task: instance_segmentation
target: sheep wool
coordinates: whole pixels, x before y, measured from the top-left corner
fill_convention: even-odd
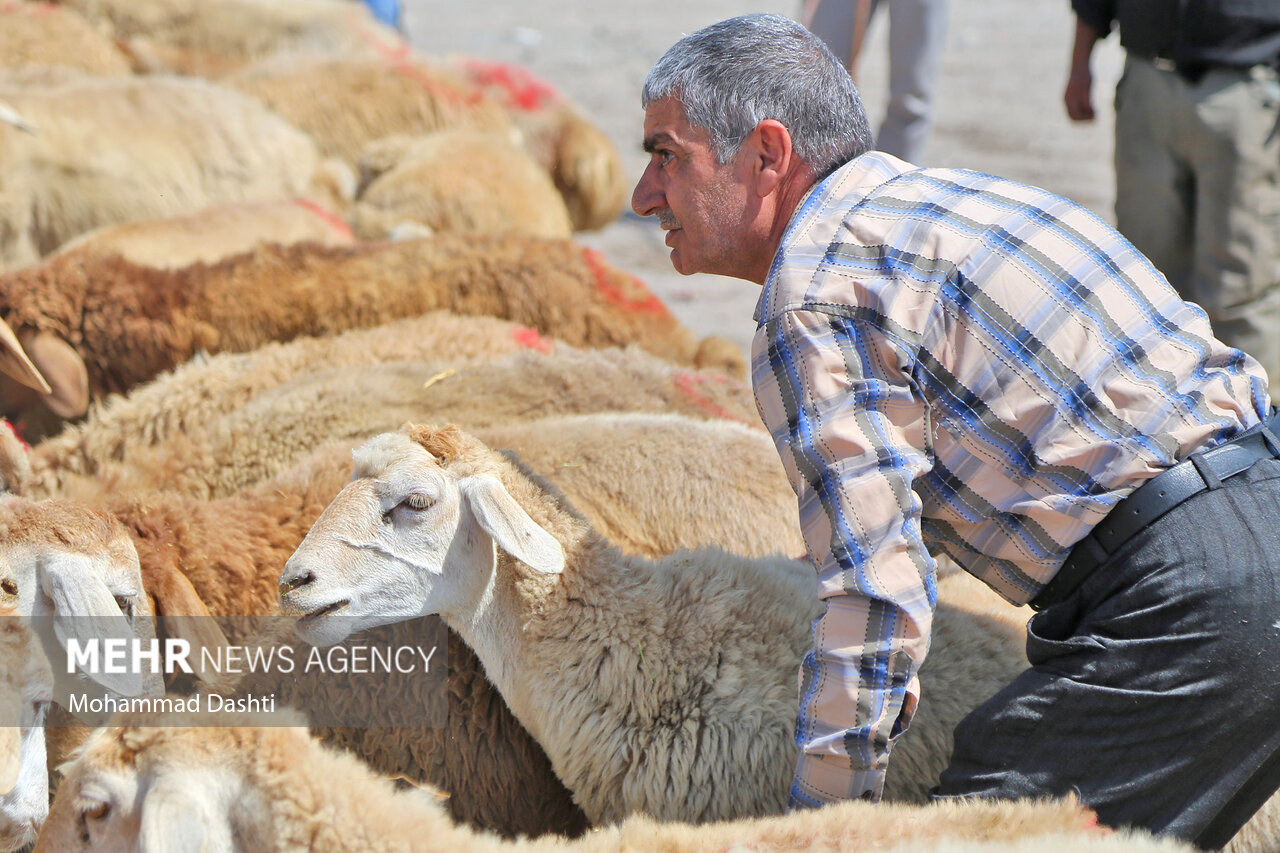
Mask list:
[[[132,70],[126,56],[112,40],[94,28],[80,15],[71,9],[49,3],[10,2],[0,6],[0,66],[13,67],[52,65],[70,67],[92,74],[106,76],[131,74]]]
[[[700,343],[641,282],[608,264],[599,254],[566,241],[507,235],[442,234],[428,239],[338,247],[312,245],[264,246],[213,265],[197,265],[173,271],[138,267],[115,257],[67,255],[0,276],[0,312],[18,335],[45,330],[73,347],[86,367],[91,396],[122,392],[191,358],[197,352],[244,352],[271,341],[287,341],[303,335],[327,335],[442,309],[507,318],[576,346],[611,346],[633,343],[677,363],[720,368],[742,376],[744,354],[731,344],[732,354],[718,348],[713,337]]]
[[[328,751],[308,738],[302,719],[281,714],[274,717],[238,715],[193,720],[122,714],[111,727],[96,732],[72,766],[35,851],[94,851],[96,839],[118,838],[131,845],[140,831],[169,850],[181,844],[228,849],[233,837],[240,853],[333,853],[350,850],[425,853],[604,853],[608,851],[658,851],[680,853],[716,849],[779,853],[786,850],[881,850],[909,842],[912,850],[931,851],[937,843],[1019,840],[1029,846],[996,850],[1032,850],[1038,837],[1073,838],[1079,851],[1173,851],[1184,847],[1093,845],[1108,835],[1095,827],[1093,815],[1071,800],[1009,803],[969,802],[923,807],[898,807],[851,803],[786,817],[695,827],[636,818],[576,840],[553,838],[509,842],[450,824],[429,790],[395,791],[388,780],[375,778],[348,756]],[[140,792],[136,799],[117,796],[121,790]]]

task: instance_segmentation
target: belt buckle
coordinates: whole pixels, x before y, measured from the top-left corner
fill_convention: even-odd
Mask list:
[[[1163,56],[1156,56],[1150,60],[1152,65],[1159,70],[1166,72],[1175,73],[1179,70],[1176,62],[1172,58]]]

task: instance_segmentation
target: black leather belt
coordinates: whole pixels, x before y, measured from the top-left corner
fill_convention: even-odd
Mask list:
[[[1033,610],[1041,610],[1067,599],[1103,560],[1118,549],[1134,535],[1178,505],[1201,492],[1218,487],[1222,481],[1243,472],[1262,459],[1280,458],[1280,413],[1273,409],[1270,419],[1211,449],[1194,453],[1187,459],[1153,477],[1116,505],[1102,521],[1080,542],[1076,544],[1061,568],[1028,604]]]

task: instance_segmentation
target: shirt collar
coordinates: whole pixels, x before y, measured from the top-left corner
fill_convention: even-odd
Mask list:
[[[918,168],[882,152],[871,151],[855,157],[809,189],[793,213],[776,251],[752,317],[758,325],[775,313],[771,308],[780,273],[786,264],[788,249],[818,222],[831,214],[834,206],[846,211],[878,187],[901,174]],[[822,239],[829,239],[832,235],[824,235]]]

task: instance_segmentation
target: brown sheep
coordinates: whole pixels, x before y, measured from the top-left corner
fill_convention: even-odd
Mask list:
[[[70,254],[0,276],[0,310],[54,389],[58,415],[74,418],[86,412],[89,395],[122,392],[191,358],[197,352],[244,352],[270,341],[286,341],[302,335],[326,335],[440,309],[497,316],[530,326],[572,345],[596,347],[634,343],[676,363],[720,367],[740,377],[744,371],[742,350],[720,338],[698,341],[639,280],[610,265],[599,253],[568,242],[508,235],[443,234],[427,239],[346,247],[268,246],[213,264],[168,271],[139,267],[118,259]],[[46,362],[44,345],[56,349],[66,362],[57,366]],[[6,401],[5,414],[17,415],[30,401]]]

